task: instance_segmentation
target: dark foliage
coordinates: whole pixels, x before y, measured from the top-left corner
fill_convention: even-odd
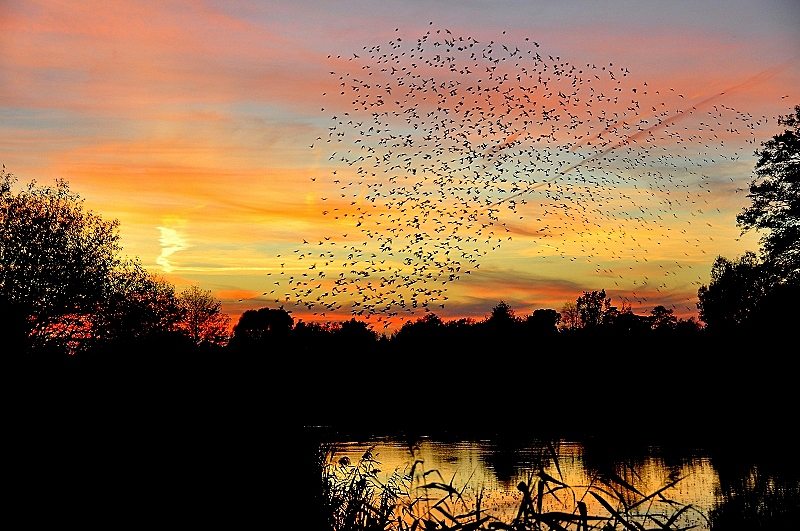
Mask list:
[[[0,313],[7,329],[3,330],[15,345],[25,347],[34,341],[45,343],[50,337],[59,336],[72,327],[75,316],[91,313],[104,298],[110,274],[119,264],[118,222],[103,220],[98,214],[84,210],[82,198],[70,190],[66,182],[57,180],[54,186],[38,186],[33,182],[16,194],[11,191],[16,178],[3,169],[0,173]]]
[[[231,348],[235,350],[272,349],[286,345],[294,325],[294,321],[289,312],[282,308],[276,309],[262,308],[258,310],[248,310],[243,313],[233,331],[233,335],[229,344]]]
[[[762,150],[755,152],[759,157],[747,197],[753,202],[736,217],[744,232],[753,229],[764,232],[761,238],[761,257],[749,251],[733,261],[719,256],[712,266],[710,284],[701,286],[698,291],[700,318],[712,329],[718,331],[733,331],[746,329],[759,333],[766,330],[774,338],[779,334],[789,336],[790,327],[797,321],[796,297],[800,289],[800,104],[790,114],[779,118],[779,124],[788,128],[762,144]]]
[[[34,181],[18,192],[11,190],[16,179],[3,168],[0,174],[0,330],[11,355],[32,356],[41,359],[67,354],[109,352],[123,352],[141,344],[166,338],[181,329],[198,343],[224,344],[227,334],[227,316],[219,316],[219,304],[207,292],[187,290],[178,298],[172,284],[148,272],[138,260],[121,258],[117,220],[109,221],[83,207],[83,199],[71,190],[66,182],[57,180],[54,186],[39,186]],[[198,308],[203,314],[203,321],[197,319]]]
[[[715,261],[711,270],[710,286],[701,286],[698,291],[700,317],[710,328],[721,329],[731,329],[746,323],[760,306],[762,300],[770,289],[771,281],[769,276],[764,274],[764,269],[754,253],[747,253],[734,262],[720,256]]]
[[[751,182],[748,196],[753,202],[737,216],[737,222],[745,231],[753,229],[766,231],[761,240],[765,265],[771,269],[781,282],[800,283],[800,105],[796,105],[793,113],[779,118],[778,123],[788,127],[781,133],[777,134],[770,140],[762,144],[762,149],[755,153],[760,157],[755,168],[755,177]]]

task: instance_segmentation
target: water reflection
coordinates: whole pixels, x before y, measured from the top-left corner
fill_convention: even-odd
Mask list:
[[[594,529],[601,529],[613,512],[626,513],[648,528],[659,528],[668,521],[675,527],[705,530],[740,529],[743,522],[748,522],[747,529],[759,529],[765,521],[771,525],[796,523],[800,497],[797,467],[784,465],[778,470],[721,450],[683,446],[676,447],[598,439],[580,441],[503,438],[441,440],[429,437],[374,437],[358,441],[343,439],[335,441],[338,457],[346,456],[355,463],[368,449],[379,463],[383,479],[397,471],[412,475],[411,484],[419,495],[423,486],[437,485],[444,496],[449,488],[462,497],[440,505],[445,514],[465,512],[476,505],[494,521],[509,523],[526,508],[526,491],[539,507],[530,507],[532,513],[552,513],[577,518],[584,508]],[[427,491],[429,504],[439,501]]]
[[[716,477],[708,459],[696,459],[679,467],[666,467],[662,459],[652,456],[642,456],[627,462],[602,462],[596,454],[587,454],[584,444],[567,441],[480,441],[442,442],[425,438],[412,442],[387,438],[365,442],[341,441],[338,454],[356,462],[368,449],[381,464],[381,473],[385,479],[395,471],[413,472],[412,484],[418,488],[424,485],[438,484],[450,486],[461,494],[466,509],[480,499],[483,511],[496,520],[509,523],[524,507],[527,487],[542,486],[540,492],[531,492],[531,498],[536,500],[537,506],[531,510],[537,514],[555,512],[578,516],[582,502],[590,515],[609,517],[609,511],[591,492],[602,494],[604,499],[613,503],[614,510],[622,511],[629,507],[642,521],[667,520],[683,506],[690,507],[682,513],[680,527],[695,526],[709,528],[704,516],[713,508]],[[654,492],[660,492],[657,496],[647,497]],[[587,463],[587,455],[593,456]]]
[[[757,465],[749,459],[736,459],[735,453],[730,452],[722,453],[714,458],[713,463],[718,473],[715,496],[718,502],[709,514],[714,530],[741,529],[797,529],[800,521],[800,467],[795,457],[796,449],[789,450],[788,454],[773,449],[763,454]]]

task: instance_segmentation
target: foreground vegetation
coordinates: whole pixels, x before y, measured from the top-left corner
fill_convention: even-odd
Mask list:
[[[445,478],[436,470],[427,470],[415,444],[409,444],[410,464],[402,470],[382,471],[374,445],[356,461],[338,454],[335,445],[324,442],[317,447],[315,471],[318,482],[314,498],[313,529],[338,531],[387,530],[397,531],[428,530],[459,530],[558,531],[619,530],[641,531],[648,529],[667,531],[700,528],[716,530],[741,529],[789,529],[798,516],[800,488],[795,469],[790,474],[770,472],[769,468],[754,468],[740,476],[738,488],[730,489],[729,470],[724,463],[719,466],[722,489],[717,492],[718,504],[708,512],[674,500],[686,476],[673,476],[651,492],[642,492],[638,473],[632,464],[613,464],[605,459],[599,468],[588,467],[586,485],[569,485],[562,474],[556,443],[541,443],[536,463],[517,486],[513,500],[498,508],[482,489],[470,489]]]

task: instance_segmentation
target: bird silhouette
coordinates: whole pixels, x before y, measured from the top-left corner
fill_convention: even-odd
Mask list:
[[[484,258],[521,234],[538,242],[534,254],[590,263],[598,276],[623,279],[596,264],[601,249],[622,265],[650,262],[651,248],[683,237],[667,220],[710,215],[702,211],[721,179],[705,169],[715,164],[735,161],[746,154],[762,121],[722,103],[719,93],[689,103],[674,87],[656,90],[615,63],[576,63],[553,53],[539,52],[540,40],[479,43],[476,39],[433,27],[415,39],[397,37],[383,44],[365,46],[356,53],[327,56],[338,91],[325,91],[326,109],[336,109],[325,137],[318,138],[311,149],[320,150],[321,138],[337,146],[328,159],[334,166],[330,180],[314,178],[331,230],[318,244],[330,244],[326,263],[303,266],[322,280],[317,286],[295,285],[285,297],[309,308],[322,303],[330,312],[349,306],[354,315],[412,314],[435,305],[444,308],[449,284],[478,269]],[[656,257],[667,281],[677,266]],[[650,286],[648,277],[640,276],[639,285]]]

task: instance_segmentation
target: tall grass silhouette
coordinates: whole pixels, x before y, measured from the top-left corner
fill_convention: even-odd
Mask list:
[[[505,519],[484,507],[485,491],[479,487],[472,496],[464,495],[472,476],[462,485],[454,484],[455,475],[448,481],[435,469],[427,470],[415,447],[409,447],[412,464],[401,470],[396,470],[380,481],[380,464],[373,452],[374,446],[365,452],[356,463],[346,456],[337,458],[337,448],[330,444],[321,445],[317,461],[322,482],[322,509],[327,528],[336,531],[388,530],[395,531],[496,531],[581,531],[644,530],[682,531],[696,527],[700,519],[709,525],[706,515],[690,504],[682,504],[669,498],[669,493],[685,478],[679,477],[646,494],[631,481],[612,473],[592,473],[586,485],[569,485],[561,473],[556,446],[548,442],[546,446],[552,467],[541,464],[527,474],[526,480],[518,482],[517,490],[522,494],[514,515]],[[544,469],[555,470],[556,478]]]

